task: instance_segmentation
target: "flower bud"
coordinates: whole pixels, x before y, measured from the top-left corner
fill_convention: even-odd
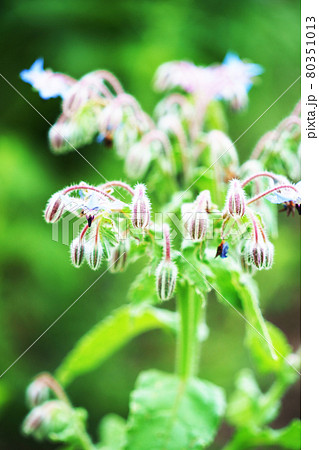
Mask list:
[[[62,193],[57,192],[50,198],[48,202],[46,207],[44,216],[47,223],[54,223],[58,221],[61,217],[63,213],[65,206],[65,205]]]
[[[27,405],[31,408],[32,408],[41,404],[48,400],[50,395],[50,389],[43,376],[40,376],[34,380],[28,387],[26,393],[26,399]]]
[[[182,207],[182,213],[185,227],[188,233],[192,240],[197,241],[202,241],[205,237],[207,232],[208,224],[208,213],[212,208],[212,204],[209,190],[205,190],[200,193],[197,197],[193,204],[188,204]]]
[[[143,145],[140,143],[135,143],[130,149],[125,159],[125,171],[130,178],[141,179],[146,173],[149,167],[152,158],[150,149],[148,145]]]
[[[264,257],[264,267],[267,271],[268,270],[272,267],[274,254],[274,247],[272,243],[268,240],[267,240],[265,244]]]
[[[103,247],[100,241],[100,239],[98,235],[96,235],[96,236],[88,241],[85,246],[85,256],[88,263],[91,268],[91,269],[96,270],[98,269],[101,263],[103,255]]]
[[[119,240],[118,246],[117,244],[112,250],[110,260],[110,264],[109,266],[110,272],[114,273],[123,271],[126,269],[128,261],[127,259],[130,248],[130,243],[129,239]]]
[[[266,269],[270,269],[272,265],[273,261],[274,248],[270,241],[269,242],[268,238],[266,242],[261,242],[252,241],[247,243],[244,251],[246,258],[248,264],[252,264],[259,270]]]
[[[70,426],[73,411],[65,402],[57,400],[52,400],[44,403],[43,404],[32,409],[25,419],[22,426],[23,433],[27,435],[32,435],[40,440],[46,438],[52,433],[57,433],[62,432]]]
[[[80,131],[78,125],[74,121],[66,119],[62,115],[60,119],[50,128],[49,133],[49,142],[51,147],[53,151],[58,152],[63,152],[67,150],[71,150],[73,146],[77,146],[79,141]]]
[[[234,217],[243,217],[246,208],[245,193],[241,186],[240,180],[236,179],[230,180],[230,185],[228,191],[225,208],[227,213]]]
[[[158,266],[156,270],[156,281],[157,293],[160,300],[169,300],[173,295],[176,283],[177,277],[177,267],[174,262],[164,259]]]
[[[76,267],[80,267],[80,266],[83,261],[85,250],[84,243],[83,239],[79,236],[72,241],[70,248],[71,258],[72,264]]]
[[[134,190],[134,194],[131,207],[131,218],[133,227],[143,229],[148,227],[150,222],[150,211],[151,209],[150,202],[146,194],[146,186],[142,184],[137,184]]]
[[[195,241],[200,241],[204,240],[207,232],[208,224],[208,215],[206,211],[197,211],[195,210],[191,215],[188,221],[187,225],[187,229],[192,240]]]
[[[210,147],[211,153],[211,159],[214,163],[218,162],[223,168],[231,172],[236,172],[238,167],[238,155],[235,146],[230,139],[226,134],[219,130],[211,130],[207,135],[205,139]]]

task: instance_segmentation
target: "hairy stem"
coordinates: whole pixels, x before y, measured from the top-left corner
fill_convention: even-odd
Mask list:
[[[196,375],[197,370],[199,345],[198,340],[198,328],[201,316],[202,303],[202,299],[196,292],[194,288],[187,283],[184,285],[179,287],[177,298],[178,308],[180,316],[180,325],[177,346],[177,373],[183,378],[187,379],[188,377]]]

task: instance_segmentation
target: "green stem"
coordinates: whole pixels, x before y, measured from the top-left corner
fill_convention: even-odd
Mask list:
[[[78,439],[81,446],[83,450],[95,450],[95,447],[90,437],[87,433],[83,426],[79,426]]]
[[[180,286],[177,295],[177,301],[180,318],[180,323],[178,340],[177,345],[177,373],[182,377],[186,379],[191,376],[196,375],[198,363],[199,348],[198,337],[198,328],[201,317],[202,303],[202,298],[196,293],[195,288],[186,283],[184,285]]]

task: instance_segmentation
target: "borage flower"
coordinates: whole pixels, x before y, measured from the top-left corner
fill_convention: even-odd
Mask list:
[[[29,69],[23,70],[20,74],[21,79],[26,82],[32,85],[34,89],[38,91],[40,96],[44,99],[54,98],[60,96],[64,98],[67,93],[72,86],[76,83],[76,80],[64,74],[60,73],[56,73],[48,69],[44,70],[43,66],[44,62],[42,58],[38,58],[32,65]]]

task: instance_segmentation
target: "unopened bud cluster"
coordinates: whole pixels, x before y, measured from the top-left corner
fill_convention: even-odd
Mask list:
[[[130,246],[130,227],[145,232],[149,227],[151,219],[151,204],[146,192],[146,186],[142,184],[137,184],[134,189],[123,182],[113,181],[96,187],[83,183],[66,188],[53,195],[48,202],[44,214],[45,220],[49,223],[56,223],[66,212],[80,218],[84,217],[86,221],[78,236],[75,236],[70,246],[71,263],[76,267],[80,267],[85,259],[92,270],[97,270],[105,257],[109,262],[109,267],[112,272],[122,271],[126,268]],[[132,199],[130,204],[118,198],[126,199],[120,193],[118,189],[124,190]],[[120,230],[123,226],[127,228],[125,232],[126,237],[123,241],[123,234]],[[114,237],[113,242],[109,240],[110,234]],[[126,216],[131,209],[130,220]]]
[[[74,409],[64,391],[57,381],[49,374],[44,373],[38,376],[29,386],[27,390],[27,403],[31,410],[25,419],[22,425],[22,430],[25,435],[32,435],[38,440],[48,440],[64,442],[66,439],[69,444],[78,448],[78,446],[84,431],[84,421],[85,417],[82,410],[78,408]]]

